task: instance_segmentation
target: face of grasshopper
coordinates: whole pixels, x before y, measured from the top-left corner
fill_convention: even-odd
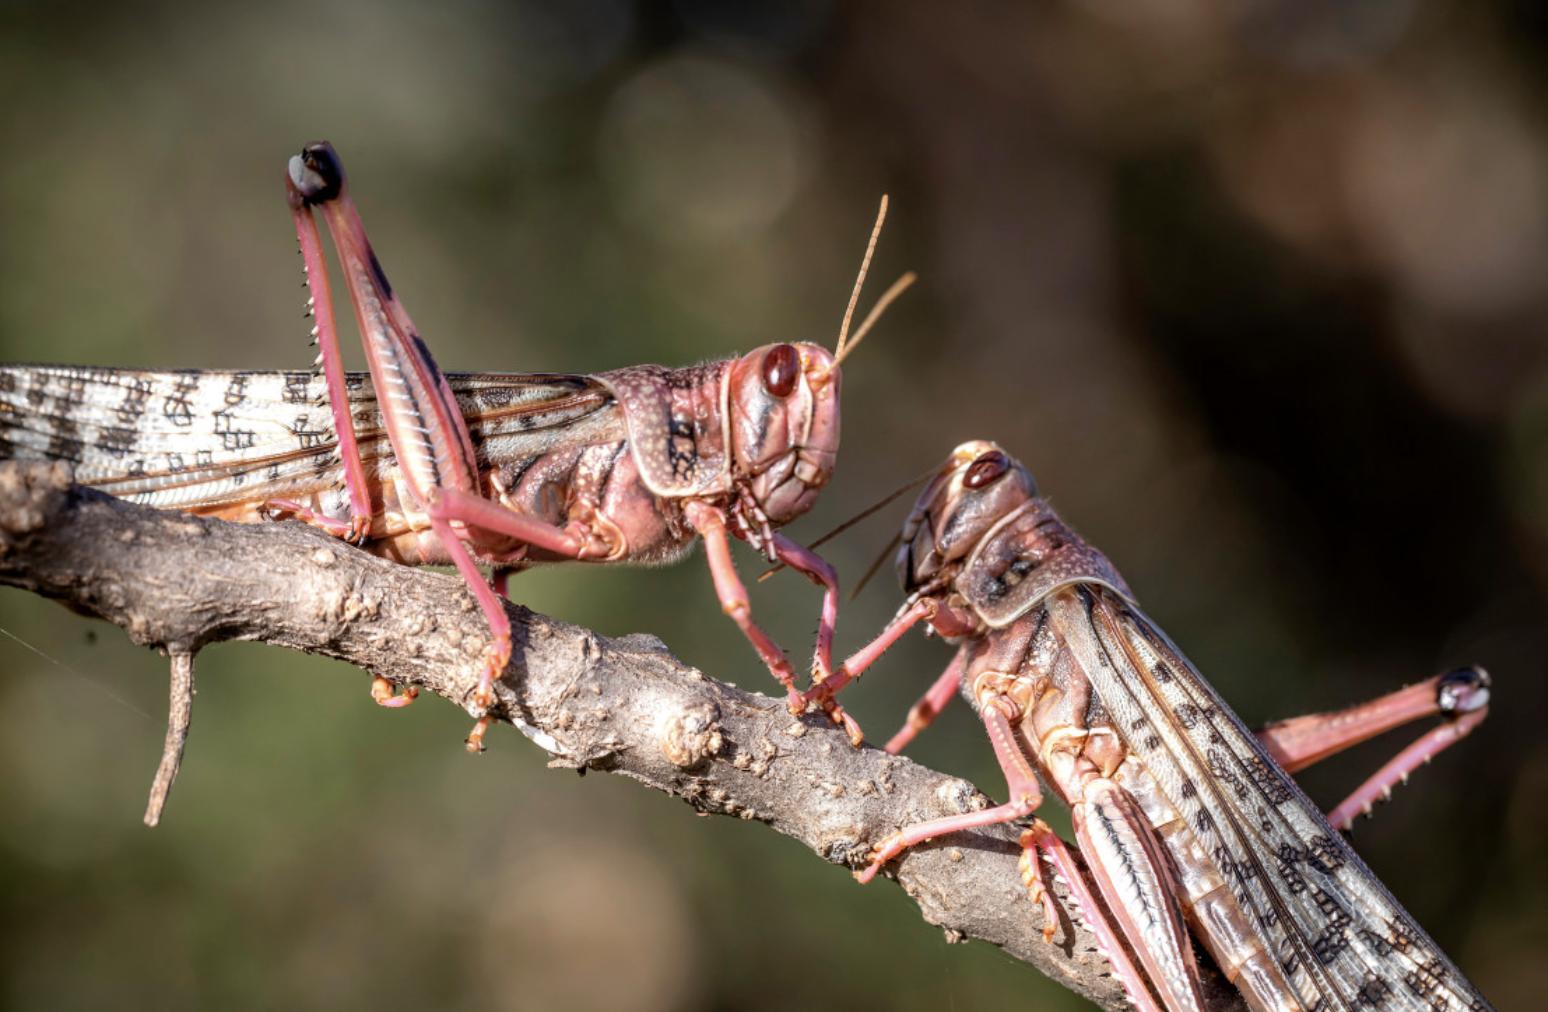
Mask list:
[[[840,435],[839,407],[840,375],[830,351],[813,343],[773,344],[746,354],[732,364],[728,379],[728,422],[735,474],[773,525],[781,525],[807,511],[833,472]]]
[[[961,562],[1002,518],[1037,495],[1036,484],[1030,472],[991,441],[977,440],[960,444],[919,497],[904,526],[895,567],[904,590],[912,594],[938,581],[945,566]]]

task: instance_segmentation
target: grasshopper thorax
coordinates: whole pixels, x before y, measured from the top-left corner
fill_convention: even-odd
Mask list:
[[[1039,495],[1027,468],[989,441],[972,441],[958,446],[919,499],[904,528],[897,564],[903,587],[912,595],[937,595],[956,623],[1003,629],[1061,588],[1079,584],[1099,584],[1132,601],[1134,595],[1108,559],[1071,529]],[[938,630],[949,635],[938,620],[931,620]]]
[[[734,361],[727,372],[726,413],[735,480],[771,525],[780,526],[807,511],[831,476],[839,441],[840,374],[830,351],[816,344],[787,343],[763,346]]]

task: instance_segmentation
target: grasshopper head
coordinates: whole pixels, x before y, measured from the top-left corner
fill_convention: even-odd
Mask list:
[[[830,351],[814,343],[772,344],[747,353],[731,365],[728,383],[728,416],[734,471],[771,524],[780,526],[807,511],[831,476],[839,441],[839,374]]]
[[[910,594],[934,580],[946,565],[962,560],[1001,518],[1037,495],[1036,483],[1028,470],[991,441],[975,440],[958,445],[919,497],[902,530],[896,565],[902,587]]]

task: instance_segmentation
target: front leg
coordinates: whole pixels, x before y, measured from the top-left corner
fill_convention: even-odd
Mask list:
[[[707,558],[717,596],[725,613],[733,619],[786,692],[791,711],[799,714],[806,704],[796,685],[793,669],[777,644],[753,620],[745,587],[736,572],[730,549],[730,538],[723,512],[702,500],[689,500],[683,505],[684,515],[689,523],[704,539]],[[864,738],[858,725],[835,704],[829,712],[834,721],[843,725],[851,741],[858,745]]]
[[[938,606],[932,598],[920,597],[898,614],[876,638],[846,659],[833,675],[810,688],[802,697],[802,707],[815,700],[825,706],[834,705],[833,697],[852,680],[856,679],[915,624],[922,619],[927,620],[935,616]]]
[[[835,633],[839,599],[839,592],[836,572],[830,564],[814,552],[781,534],[775,533],[769,540],[776,560],[805,575],[824,590],[814,657],[814,680],[820,683],[828,678],[832,672],[832,646]]]

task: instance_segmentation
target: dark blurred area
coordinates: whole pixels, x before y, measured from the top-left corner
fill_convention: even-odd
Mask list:
[[[296,252],[281,182],[286,157],[309,139],[334,141],[388,272],[445,369],[594,371],[644,360],[679,365],[794,337],[832,343],[880,193],[894,202],[865,303],[905,268],[923,277],[846,365],[844,446],[835,484],[790,534],[807,542],[974,436],[996,439],[1027,462],[1064,515],[1113,558],[1149,610],[1249,723],[1352,703],[1463,662],[1482,662],[1496,679],[1491,719],[1355,830],[1355,845],[1409,909],[1500,1008],[1531,1008],[1548,982],[1548,747],[1543,740],[1548,578],[1548,18],[1532,3],[1081,0],[1039,4],[644,3],[113,5],[0,4],[0,358],[117,366],[295,368],[308,362]],[[464,715],[436,700],[396,713],[371,706],[364,672],[249,644],[206,650],[187,763],[161,829],[138,821],[163,734],[166,663],[112,629],[16,591],[1,592],[0,999],[9,1008],[505,1008],[509,1009],[1076,1008],[1081,1003],[985,945],[950,946],[891,884],[864,887],[764,828],[708,818],[614,778],[545,770],[543,754],[513,733],[496,734],[482,759],[463,754]],[[610,634],[649,630],[707,673],[768,692],[773,684],[717,606],[700,559],[669,570],[533,572],[512,584],[523,603]],[[949,656],[922,637],[900,646],[848,700],[874,739],[885,739]],[[912,750],[917,759],[1003,790],[987,745],[960,704]],[[757,587],[753,606],[795,656],[807,650],[819,600],[789,574]],[[1302,776],[1328,806],[1408,739],[1398,732]],[[902,504],[824,549],[851,586],[903,517]],[[892,614],[898,590],[880,578],[842,616],[840,645],[853,648]]]

